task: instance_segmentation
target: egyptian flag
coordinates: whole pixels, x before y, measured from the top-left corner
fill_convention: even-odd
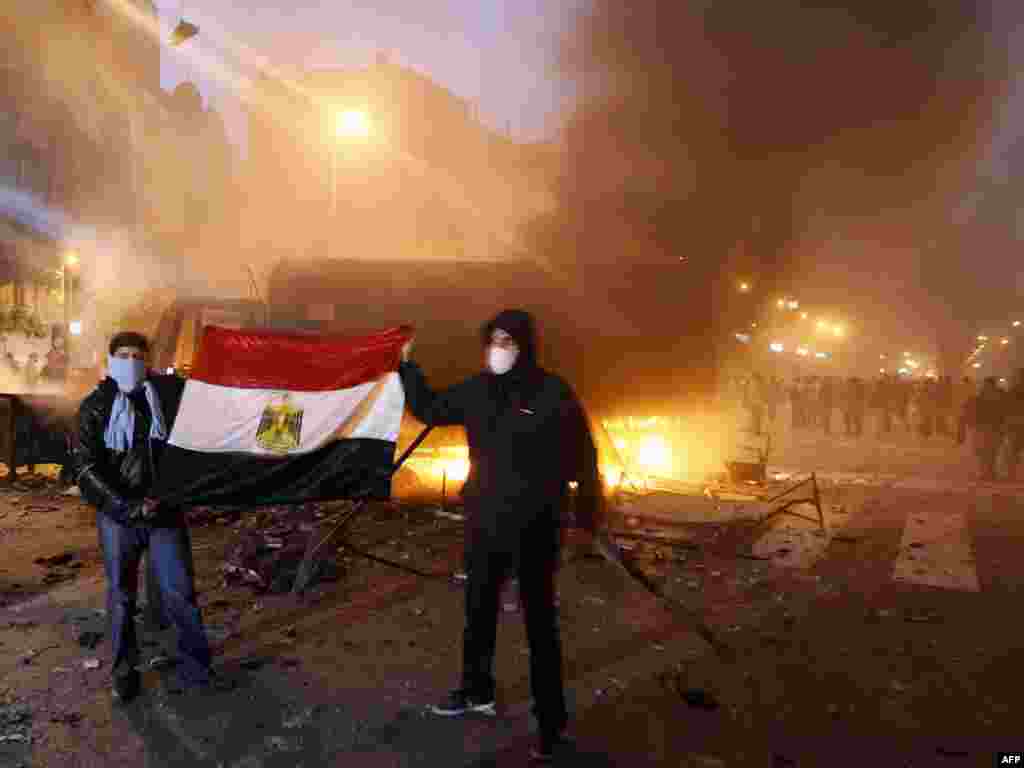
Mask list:
[[[245,505],[278,504],[346,498],[389,498],[390,474],[404,406],[404,393],[397,370],[402,345],[411,338],[412,329],[403,327],[361,336],[328,335],[258,329],[240,331],[210,325],[204,329],[191,378],[187,382],[161,462],[154,496],[174,505]]]

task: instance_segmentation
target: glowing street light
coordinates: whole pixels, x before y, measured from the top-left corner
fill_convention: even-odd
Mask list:
[[[806,312],[802,312],[801,315],[801,319],[804,320],[808,319],[808,313]]]
[[[976,369],[977,369],[981,367],[981,363],[980,362],[976,362],[971,366]]]
[[[981,342],[985,342],[989,340],[988,336],[980,335],[978,337],[977,335],[977,340]]]
[[[788,309],[795,310],[799,308],[799,302],[796,300],[790,300],[787,304]]]
[[[814,356],[818,359],[827,359],[828,357],[828,353],[824,352],[816,352]]]
[[[784,351],[784,345],[779,342],[771,342],[770,347],[771,351],[779,353]]]
[[[363,110],[353,109],[337,111],[334,116],[334,134],[337,139],[349,142],[356,140],[369,138],[371,131],[370,116]],[[331,163],[331,183],[330,214],[332,222],[336,215],[337,209],[337,179],[338,175],[337,162],[337,146],[332,146],[330,151]]]
[[[827,321],[823,320],[818,320],[816,324],[817,330],[822,331],[826,330],[828,327]]]
[[[805,347],[798,347],[795,353],[799,356],[806,357],[809,355],[809,350]]]
[[[1003,345],[1008,345],[1010,341],[1009,338],[1002,338],[1000,343]]]
[[[63,266],[60,271],[64,317],[63,323],[65,330],[71,333],[71,322],[72,300],[73,276],[71,273],[80,263],[80,257],[77,251],[73,250],[68,250],[63,256],[62,260]]]
[[[370,134],[370,121],[366,112],[362,110],[344,110],[337,114],[335,120],[335,135],[340,139],[367,138]]]
[[[751,289],[750,283],[743,281],[745,282],[740,282],[738,286],[738,290],[742,293],[749,293]]]
[[[1014,327],[1020,327],[1022,323],[1020,320],[1017,320],[1012,323],[1013,328]]]
[[[837,325],[832,328],[834,336],[838,337],[842,337],[844,333],[844,329],[839,325]]]
[[[786,303],[785,299],[778,299],[777,302],[777,307],[781,309],[786,307]]]

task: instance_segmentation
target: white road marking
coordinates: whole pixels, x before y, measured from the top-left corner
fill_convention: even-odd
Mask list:
[[[980,588],[967,520],[966,509],[951,509],[929,504],[909,513],[904,526],[899,555],[895,562],[893,576],[895,580],[948,589],[978,592]],[[977,496],[979,503],[991,503],[991,496]],[[964,499],[957,502],[966,506],[968,500]]]

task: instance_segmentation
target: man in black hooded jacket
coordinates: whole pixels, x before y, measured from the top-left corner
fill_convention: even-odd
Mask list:
[[[554,576],[559,557],[560,531],[569,497],[569,482],[577,482],[576,525],[593,533],[601,521],[602,495],[595,446],[582,408],[570,386],[561,378],[538,367],[536,356],[536,336],[531,315],[521,310],[505,310],[481,329],[486,370],[438,394],[429,388],[419,367],[408,360],[409,345],[404,351],[400,371],[410,411],[424,424],[465,426],[472,469],[463,490],[467,511],[467,578],[462,684],[432,711],[439,715],[456,716],[472,712],[495,715],[495,682],[493,674],[498,609],[502,585],[513,573],[517,574],[530,650],[530,681],[541,738],[533,757],[549,760],[567,724],[562,675],[561,651],[554,597]]]

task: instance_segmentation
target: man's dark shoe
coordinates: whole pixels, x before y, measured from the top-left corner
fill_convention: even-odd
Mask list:
[[[440,704],[431,706],[429,710],[436,715],[450,717],[457,717],[472,713],[494,716],[496,715],[495,702],[494,696],[481,696],[464,689],[456,689],[448,694]]]
[[[120,704],[125,704],[138,696],[141,690],[141,675],[136,671],[132,671],[124,674],[115,676],[112,685],[112,695],[115,703]]]

